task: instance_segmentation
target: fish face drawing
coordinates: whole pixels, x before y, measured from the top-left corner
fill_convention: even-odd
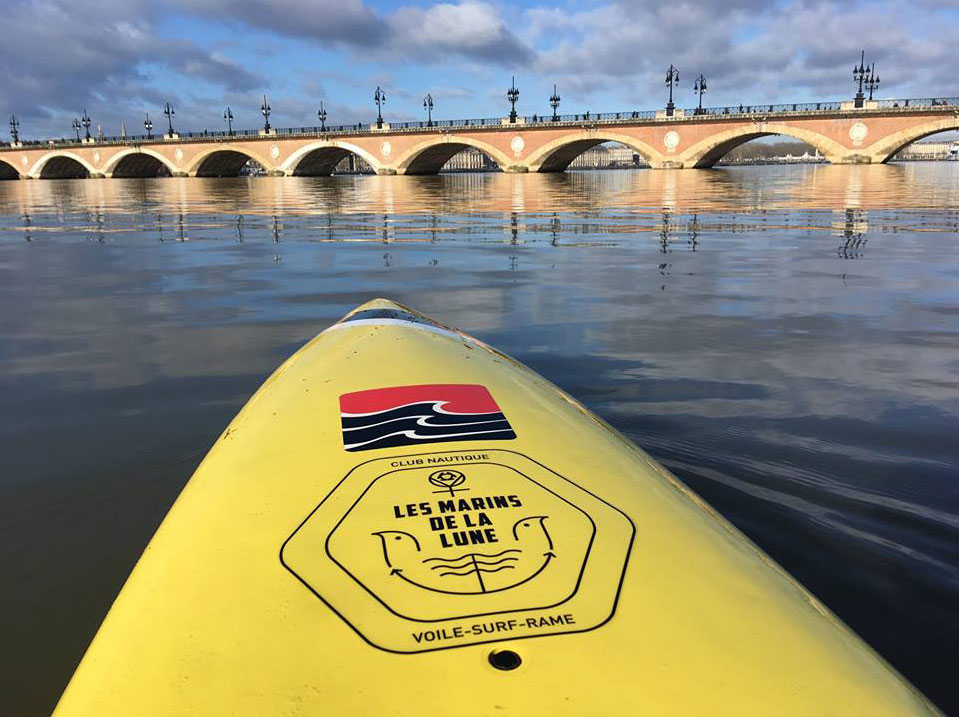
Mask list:
[[[557,556],[553,549],[553,543],[546,526],[547,515],[521,517],[512,526],[512,543],[491,545],[489,551],[462,552],[454,557],[438,556],[424,556],[419,540],[413,535],[404,531],[387,530],[371,533],[380,539],[385,565],[392,576],[425,590],[450,594],[481,594],[504,591],[525,583],[542,573]]]

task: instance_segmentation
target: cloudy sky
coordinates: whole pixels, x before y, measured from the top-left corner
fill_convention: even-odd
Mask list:
[[[129,132],[141,131],[145,111],[161,126],[164,101],[176,106],[176,126],[182,130],[222,127],[224,107],[231,106],[239,127],[257,127],[262,94],[268,93],[277,126],[313,126],[321,99],[333,124],[374,119],[373,91],[378,84],[387,91],[386,119],[422,119],[422,96],[432,93],[437,118],[502,116],[509,110],[504,95],[513,74],[522,93],[518,108],[524,114],[549,112],[548,99],[555,81],[562,96],[561,112],[612,111],[660,107],[665,102],[664,73],[671,62],[681,70],[678,105],[694,105],[692,80],[702,72],[709,80],[708,105],[841,99],[854,93],[851,71],[863,48],[881,76],[880,97],[959,96],[959,0],[817,0],[637,0],[618,2],[538,2],[318,0],[6,0],[0,25],[0,113],[18,115],[24,137],[67,136],[73,119],[85,108],[107,134],[117,134],[123,120]]]

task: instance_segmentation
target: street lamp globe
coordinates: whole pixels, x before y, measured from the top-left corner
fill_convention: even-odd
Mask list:
[[[324,107],[322,100],[319,109],[317,113],[317,117],[320,123],[321,131],[326,131],[325,124],[327,118],[327,112]]]
[[[515,85],[515,76],[513,76],[511,82],[511,87],[507,90],[506,95],[511,105],[511,110],[509,116],[509,123],[515,123],[517,119],[517,115],[515,106],[520,96],[520,91]]]

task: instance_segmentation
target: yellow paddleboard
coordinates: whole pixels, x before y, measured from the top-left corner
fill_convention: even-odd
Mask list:
[[[651,458],[546,380],[475,339],[387,300],[364,305],[296,352],[261,388],[220,437],[167,516],[113,606],[58,705],[57,715],[691,715],[893,715],[937,713],[931,704],[793,579]]]

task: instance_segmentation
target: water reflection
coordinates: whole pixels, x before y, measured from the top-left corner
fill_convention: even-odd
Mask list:
[[[224,239],[226,224],[239,242],[244,240],[428,242],[457,241],[476,232],[475,227],[500,221],[511,244],[535,240],[552,232],[552,216],[585,215],[594,221],[579,228],[606,241],[620,234],[655,231],[668,246],[676,216],[695,216],[750,231],[776,231],[788,222],[799,221],[814,230],[835,224],[824,212],[858,210],[864,223],[869,210],[916,210],[959,206],[954,165],[939,166],[792,167],[788,172],[767,171],[762,182],[755,177],[765,171],[757,168],[703,172],[632,171],[551,175],[463,175],[415,177],[262,178],[227,180],[173,178],[163,181],[146,180],[13,182],[0,184],[0,230],[32,240],[52,234],[63,241],[65,226],[96,240],[118,243],[143,239],[143,225],[155,217],[158,239],[166,239],[168,223],[179,240]],[[940,217],[955,225],[956,214]]]
[[[959,312],[956,300],[959,163],[933,165],[743,168],[708,171],[611,171],[540,175],[46,181],[0,182],[0,436],[6,451],[0,505],[13,508],[0,524],[0,552],[14,579],[0,582],[0,598],[18,617],[2,627],[20,661],[10,678],[24,686],[9,714],[46,713],[131,564],[204,450],[257,385],[292,350],[354,306],[376,295],[390,296],[474,333],[527,363],[585,402],[679,473],[947,708],[953,694],[947,659],[935,646],[959,639],[953,608],[959,598],[959,451],[954,438],[959,429]],[[64,555],[73,572],[52,569],[52,554]]]

